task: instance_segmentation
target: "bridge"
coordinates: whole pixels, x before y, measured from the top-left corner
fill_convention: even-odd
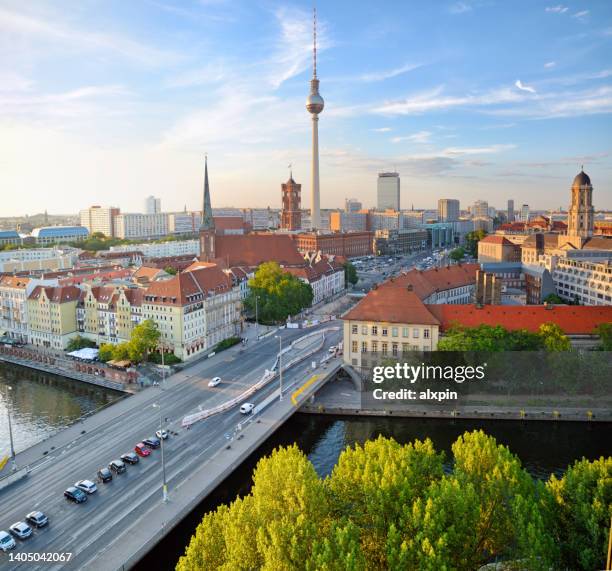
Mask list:
[[[236,347],[189,366],[167,379],[165,387],[151,388],[126,398],[17,455],[17,466],[28,467],[28,475],[0,492],[0,529],[5,530],[32,510],[41,510],[49,516],[50,526],[34,531],[33,537],[19,542],[12,554],[71,553],[70,560],[62,563],[9,562],[9,555],[0,553],[0,568],[5,569],[78,569],[111,570],[131,568],[186,515],[270,436],[305,402],[340,369],[341,358],[330,355],[328,348],[341,342],[341,331],[332,321],[307,330],[279,330],[283,346],[282,399],[280,393],[279,340],[273,336],[242,347]],[[162,501],[162,462],[159,448],[107,484],[98,484],[98,491],[83,504],[72,504],[63,499],[63,491],[80,479],[95,479],[97,470],[127,451],[159,428],[160,420],[171,435],[164,443],[165,469],[169,495],[169,502]],[[254,413],[248,417],[239,413],[242,398],[255,405]],[[223,381],[215,388],[208,388],[209,379],[219,375]],[[232,406],[223,406],[233,400]]]

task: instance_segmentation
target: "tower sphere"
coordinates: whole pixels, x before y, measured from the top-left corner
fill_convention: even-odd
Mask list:
[[[324,107],[324,101],[322,97],[317,93],[311,93],[308,97],[306,101],[306,109],[312,114],[317,114],[321,113]]]

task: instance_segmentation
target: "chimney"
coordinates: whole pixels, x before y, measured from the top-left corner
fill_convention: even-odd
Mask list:
[[[414,290],[413,285],[414,284],[408,284],[406,287],[407,291],[413,292],[412,291]]]

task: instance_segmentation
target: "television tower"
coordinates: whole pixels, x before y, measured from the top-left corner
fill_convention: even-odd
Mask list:
[[[311,228],[314,230],[320,229],[320,200],[319,175],[318,125],[319,115],[324,107],[324,101],[319,92],[319,81],[317,77],[316,66],[316,7],[313,11],[313,76],[310,82],[310,93],[306,102],[306,109],[312,116],[312,178],[311,201]]]

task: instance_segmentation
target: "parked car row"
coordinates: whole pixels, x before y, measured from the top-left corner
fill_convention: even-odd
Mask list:
[[[9,527],[10,534],[5,531],[0,531],[0,550],[6,552],[15,548],[16,544],[14,537],[24,540],[33,535],[33,528],[41,528],[46,526],[49,522],[48,518],[42,511],[33,511],[26,515],[25,521],[18,521]]]

